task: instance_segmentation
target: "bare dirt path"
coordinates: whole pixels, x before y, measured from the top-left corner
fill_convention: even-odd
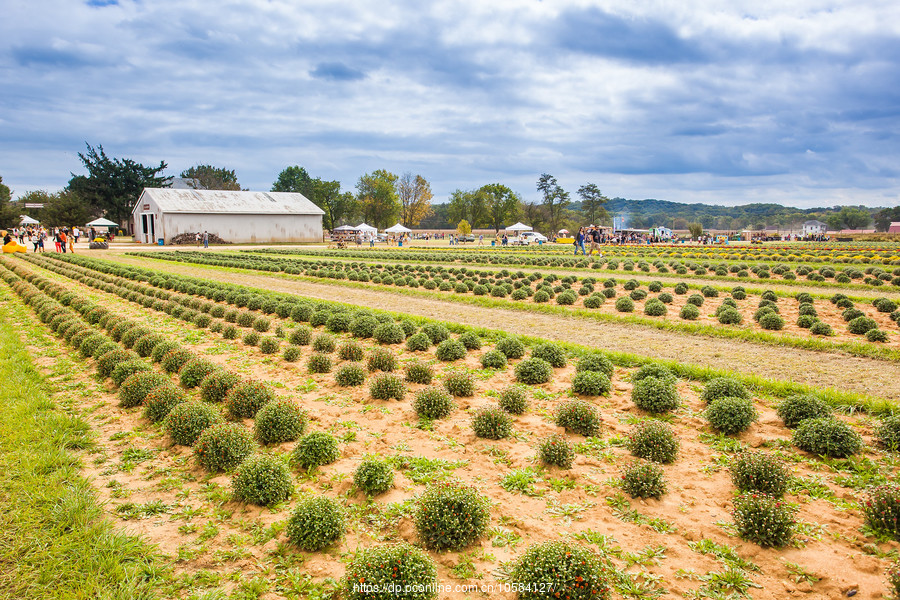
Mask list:
[[[160,271],[189,275],[319,299],[336,301],[504,331],[514,334],[534,336],[666,360],[671,360],[746,373],[777,380],[792,381],[818,387],[827,387],[891,399],[900,399],[900,364],[848,356],[729,340],[722,340],[656,330],[628,324],[600,322],[573,317],[488,308],[429,299],[411,298],[386,291],[366,290],[259,275],[211,271],[204,268],[121,256],[104,255],[119,262],[138,265]]]

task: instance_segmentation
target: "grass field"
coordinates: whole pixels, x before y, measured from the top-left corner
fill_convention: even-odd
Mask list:
[[[797,324],[801,303],[780,279],[746,285],[746,297],[734,300],[741,324],[720,324],[716,313],[734,286],[720,285],[715,296],[688,281],[685,294],[663,276],[655,289],[626,275],[568,274],[569,265],[456,267],[447,258],[462,250],[413,248],[434,262],[221,252],[174,265],[166,254],[131,257],[112,254],[1,258],[3,389],[2,564],[1,595],[17,597],[333,598],[358,596],[360,579],[440,584],[439,598],[516,598],[515,587],[543,582],[576,597],[685,598],[883,597],[889,593],[886,571],[899,556],[896,529],[867,508],[870,502],[900,514],[895,445],[900,436],[894,381],[877,382],[895,366],[896,320],[854,293],[853,283],[832,285],[889,337],[882,343],[849,332],[842,310],[821,293],[809,298],[816,319],[837,333],[819,340]],[[866,245],[842,254],[823,248],[791,261],[789,248],[770,251],[780,262],[834,261],[852,253],[853,268],[893,271],[894,246]],[[566,556],[585,556],[568,580],[526,558],[551,540],[566,543]],[[766,461],[766,481],[779,472],[777,500],[756,499],[742,474],[754,460]],[[769,286],[784,329],[765,330],[753,318]],[[381,573],[382,561],[365,552],[404,542],[409,562]],[[654,335],[691,340],[670,356],[654,345]],[[816,422],[797,420],[792,402],[832,416]],[[644,315],[649,300],[667,292],[666,315]],[[696,321],[678,317],[695,292],[702,300]],[[602,341],[615,327],[633,337],[631,347]],[[509,256],[553,257],[561,252],[549,248],[508,252]],[[316,468],[304,467],[312,449],[332,456]],[[259,268],[313,259],[298,272]],[[632,300],[635,316],[612,308],[622,297]],[[611,289],[597,308],[584,307],[585,299]],[[800,377],[818,363],[830,377]],[[76,582],[53,575],[61,571],[79,573]],[[541,291],[553,296],[546,304],[533,301]],[[556,304],[571,289],[574,303]]]

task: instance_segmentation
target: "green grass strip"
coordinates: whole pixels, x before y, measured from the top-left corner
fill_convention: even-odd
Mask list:
[[[57,406],[50,397],[51,387],[36,369],[17,332],[27,332],[30,341],[49,355],[55,343],[42,327],[36,327],[26,316],[25,308],[5,284],[0,289],[0,418],[0,597],[37,599],[76,598],[153,598],[160,581],[154,550],[136,537],[115,531],[112,523],[106,518],[90,485],[80,474],[81,465],[75,451],[91,447],[90,426],[82,419]]]

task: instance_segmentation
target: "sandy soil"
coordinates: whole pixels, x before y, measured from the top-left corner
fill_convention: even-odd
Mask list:
[[[139,265],[161,271],[191,275],[314,298],[339,301],[367,307],[397,311],[430,318],[557,340],[660,359],[673,360],[745,373],[751,373],[771,379],[792,381],[819,387],[831,387],[885,398],[900,398],[900,364],[845,355],[775,347],[770,345],[695,336],[651,329],[635,325],[601,322],[573,317],[493,309],[436,300],[410,298],[387,291],[358,289],[257,275],[207,271],[201,267],[123,257],[116,257],[119,262]],[[704,305],[703,314],[715,312]],[[788,305],[789,301],[782,300],[780,304]]]
[[[434,553],[441,583],[452,585],[497,584],[495,570],[533,543],[589,531],[610,535],[625,554],[658,547],[658,558],[628,567],[624,556],[614,562],[638,582],[657,579],[673,598],[701,587],[700,577],[726,570],[714,557],[691,550],[690,544],[705,538],[731,547],[760,570],[745,573],[761,588],[750,588],[749,595],[756,599],[835,598],[852,589],[859,598],[882,598],[883,572],[889,562],[862,551],[873,539],[860,536],[861,517],[851,503],[861,492],[815,458],[786,447],[789,436],[767,399],[757,399],[761,419],[738,438],[748,448],[778,448],[795,474],[826,486],[830,500],[816,499],[804,490],[790,496],[805,527],[796,547],[766,550],[732,536],[722,524],[729,522],[733,490],[726,465],[728,457],[708,439],[697,385],[683,380],[678,387],[684,405],[671,419],[682,445],[678,460],[665,468],[670,490],[661,500],[628,500],[643,523],[624,522],[606,501],[616,496],[620,467],[631,459],[618,441],[643,414],[630,401],[630,370],[616,369],[610,397],[589,399],[603,414],[604,428],[598,444],[582,446],[571,471],[538,468],[533,461],[537,441],[558,430],[549,417],[568,393],[574,366],[556,369],[552,382],[531,388],[530,411],[515,419],[515,436],[501,441],[478,440],[470,430],[468,409],[492,402],[492,394],[512,382],[512,366],[499,372],[479,370],[478,356],[489,348],[470,353],[463,361],[448,365],[434,361],[433,351],[409,353],[400,346],[391,347],[401,362],[414,359],[432,362],[439,376],[464,366],[476,373],[476,394],[459,400],[456,411],[429,431],[417,428],[411,402],[415,384],[403,401],[372,401],[364,388],[338,388],[331,374],[307,375],[302,361],[290,365],[203,330],[187,330],[182,322],[70,281],[74,289],[94,297],[124,316],[135,317],[244,377],[270,381],[281,395],[291,397],[310,412],[310,430],[327,430],[342,438],[341,459],[312,478],[296,474],[299,491],[341,498],[354,515],[348,535],[336,547],[320,553],[304,553],[285,545],[281,528],[291,506],[268,509],[247,506],[230,500],[228,475],[209,476],[193,462],[188,448],[173,446],[159,428],[140,417],[140,409],[119,409],[111,384],[84,401],[83,407],[98,436],[98,451],[83,458],[109,513],[130,531],[141,533],[172,558],[176,574],[191,581],[187,588],[234,587],[231,576],[267,578],[274,586],[262,599],[283,598],[291,582],[302,582],[305,573],[317,582],[343,574],[342,556],[360,545],[403,539],[415,542],[410,501],[425,488],[407,469],[397,473],[394,488],[370,503],[351,489],[350,475],[364,454],[441,459],[453,465],[447,474],[479,487],[492,501],[492,532],[466,552]],[[533,469],[537,477],[532,495],[506,491],[498,483],[513,469]],[[158,514],[128,519],[119,511],[154,502],[164,505]],[[511,598],[510,593],[444,593],[441,598]],[[68,376],[93,388],[91,360]],[[871,420],[859,417],[849,420],[871,441]],[[791,576],[788,563],[799,565],[811,576],[807,579]],[[882,453],[869,449],[865,458],[881,462]],[[899,546],[893,543],[869,546],[886,552]],[[294,445],[288,442],[269,451],[286,452]],[[578,435],[568,435],[572,444],[586,441]]]

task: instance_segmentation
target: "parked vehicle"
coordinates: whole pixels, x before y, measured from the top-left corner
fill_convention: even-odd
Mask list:
[[[541,234],[537,232],[531,231],[527,231],[522,233],[519,237],[524,241],[530,243],[547,242],[548,238]]]

